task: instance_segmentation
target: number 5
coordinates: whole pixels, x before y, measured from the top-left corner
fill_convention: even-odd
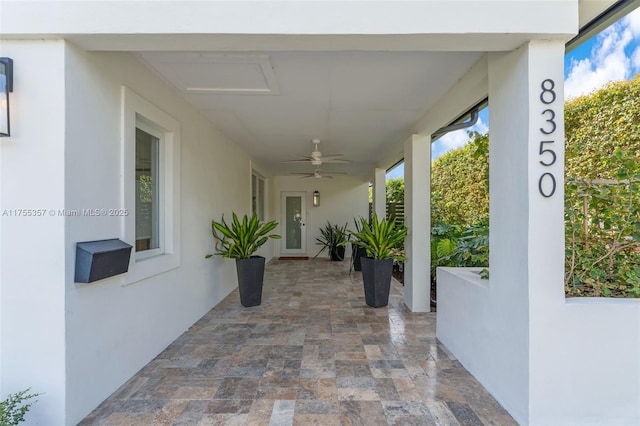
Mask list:
[[[549,153],[552,157],[551,161],[547,163],[542,160],[538,161],[543,165],[546,166],[550,166],[554,164],[555,163],[557,158],[555,153],[552,149],[543,147],[545,146],[543,145],[549,143],[554,143],[554,141],[550,140],[545,140],[547,141],[542,141],[540,142],[539,153],[540,155],[544,155],[545,153]]]

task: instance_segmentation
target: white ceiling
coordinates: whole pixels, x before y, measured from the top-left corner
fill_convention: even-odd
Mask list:
[[[382,156],[392,150],[392,145],[401,143],[412,127],[426,112],[481,56],[482,52],[374,52],[370,51],[290,52],[273,52],[247,53],[139,52],[140,59],[175,87],[184,97],[232,140],[243,146],[254,158],[277,174],[313,171],[311,164],[281,163],[298,155],[309,155],[313,147],[311,139],[321,139],[320,149],[324,155],[340,153],[353,164],[322,164],[323,171],[342,171],[354,175],[370,175]]]

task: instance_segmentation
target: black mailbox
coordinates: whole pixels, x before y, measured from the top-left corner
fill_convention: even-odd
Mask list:
[[[76,244],[76,255],[75,282],[84,283],[88,283],[92,282],[127,272],[132,246],[118,239],[110,239],[108,240],[81,242]]]

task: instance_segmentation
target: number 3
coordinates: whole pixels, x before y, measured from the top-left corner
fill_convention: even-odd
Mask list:
[[[551,117],[545,120],[547,122],[551,124],[551,130],[548,131],[541,127],[540,130],[543,134],[548,135],[553,133],[556,129],[556,124],[554,120],[555,118],[555,113],[553,110],[549,109],[545,109],[542,113],[542,115],[545,115],[546,113],[550,113]]]

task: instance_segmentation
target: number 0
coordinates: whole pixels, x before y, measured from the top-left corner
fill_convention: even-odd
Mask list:
[[[539,180],[539,191],[542,196],[546,198],[553,196],[556,190],[556,181],[554,175],[548,172],[543,174],[542,174]],[[546,192],[545,191],[543,187],[543,182],[545,179],[545,177],[549,177],[551,181],[551,190]]]

